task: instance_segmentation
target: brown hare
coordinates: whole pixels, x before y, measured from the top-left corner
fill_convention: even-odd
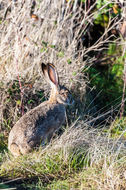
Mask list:
[[[55,130],[56,130],[64,123],[65,119],[65,106],[68,105],[73,104],[73,100],[71,95],[68,90],[64,87],[59,85],[59,82],[57,73],[55,68],[54,65],[50,64],[44,65],[46,64],[42,63],[41,66],[43,74],[45,79],[51,86],[51,92],[49,100],[42,103],[38,106],[31,110],[21,117],[18,121],[13,127],[10,132],[8,140],[8,148],[12,154],[16,157],[22,154],[24,154],[28,153],[41,144],[43,144],[47,141],[49,141],[53,134]]]

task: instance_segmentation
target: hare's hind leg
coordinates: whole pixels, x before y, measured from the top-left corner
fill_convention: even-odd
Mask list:
[[[11,152],[14,156],[14,157],[18,157],[18,156],[26,154],[30,152],[31,150],[31,148],[25,143],[22,144],[18,146],[16,143],[12,143],[10,146],[10,148],[9,148]]]
[[[13,157],[17,157],[21,155],[20,149],[18,145],[16,143],[12,143],[10,146],[10,149],[11,153],[15,156]]]

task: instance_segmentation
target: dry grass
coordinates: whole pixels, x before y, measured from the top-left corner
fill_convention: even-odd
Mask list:
[[[83,2],[78,5],[77,1],[54,1],[47,0],[45,1],[41,0],[36,2],[36,4],[29,0],[25,1],[11,1],[0,1],[1,5],[0,16],[1,19],[0,30],[0,82],[1,90],[0,95],[2,100],[0,104],[2,123],[3,121],[3,109],[6,104],[4,100],[6,95],[8,96],[8,92],[3,92],[11,83],[15,83],[14,79],[19,81],[19,83],[21,92],[19,93],[21,104],[24,100],[26,112],[28,111],[26,99],[29,88],[28,84],[32,86],[30,93],[34,94],[40,90],[45,91],[46,99],[48,94],[47,85],[43,79],[42,81],[40,66],[41,62],[53,62],[57,67],[61,83],[66,85],[74,94],[77,104],[76,108],[74,110],[78,115],[85,112],[85,107],[92,102],[91,113],[96,112],[96,109],[92,100],[92,94],[87,92],[88,81],[88,77],[84,76],[83,71],[92,64],[97,58],[96,54],[90,57],[89,55],[93,52],[99,52],[104,49],[103,45],[111,41],[113,34],[111,36],[107,34],[118,25],[120,21],[117,18],[109,20],[108,25],[102,35],[90,46],[90,31],[93,25],[94,17],[99,11],[94,9],[96,3],[92,4],[89,9],[83,7]],[[17,110],[15,105],[11,107],[12,112],[9,117],[13,118],[14,124],[17,119]],[[108,2],[104,6],[99,9],[102,11],[112,1]],[[86,37],[89,41],[87,46],[86,43]],[[36,18],[33,18],[32,14],[36,14]],[[9,109],[6,110],[10,113]],[[114,4],[117,1],[113,1]],[[81,104],[81,110],[79,110]]]
[[[98,40],[96,40],[94,44],[86,46],[84,43],[84,33],[89,39],[94,17],[98,12],[94,10],[95,3],[88,9],[83,9],[82,3],[78,6],[77,1],[68,0],[70,1],[42,0],[36,1],[36,6],[31,0],[23,1],[11,1],[0,1],[0,73],[0,129],[1,133],[0,140],[0,175],[4,183],[9,180],[20,178],[21,180],[28,179],[30,183],[24,182],[27,189],[59,189],[79,189],[88,190],[92,189],[107,190],[121,190],[126,189],[126,181],[125,143],[123,138],[111,139],[111,134],[92,127],[97,120],[105,115],[99,116],[92,97],[89,92],[86,96],[86,88],[88,85],[88,77],[84,76],[83,70],[91,65],[96,59],[96,54],[89,56],[92,52],[99,52],[104,49],[103,45],[111,41],[112,37],[107,34],[118,25],[121,20],[116,19],[110,19],[105,30]],[[66,129],[62,128],[60,132],[60,137],[54,138],[50,144],[45,147],[39,149],[28,155],[15,159],[7,152],[7,142],[8,134],[11,128],[22,115],[22,105],[25,113],[48,97],[47,86],[41,77],[40,62],[51,62],[56,65],[60,78],[60,82],[68,87],[73,93],[75,97],[76,103],[75,107],[68,110]],[[90,108],[92,113],[98,115],[96,119],[92,116],[86,115],[85,110],[90,114]],[[38,183],[32,185],[30,180],[37,178]],[[101,10],[111,2],[109,1],[101,9]],[[119,38],[115,40],[119,42]],[[14,186],[18,184],[13,183]],[[43,92],[45,89],[45,95]]]
[[[61,137],[54,140],[46,147],[42,149],[40,147],[39,151],[35,151],[29,155],[20,157],[16,159],[6,153],[4,156],[2,165],[0,171],[1,176],[8,177],[11,179],[25,178],[29,179],[35,177],[39,177],[43,185],[46,184],[44,188],[51,187],[56,188],[56,184],[61,182],[66,184],[67,189],[73,188],[82,189],[100,189],[108,190],[106,189],[117,190],[121,190],[126,188],[125,177],[126,161],[125,163],[126,154],[125,147],[125,143],[121,140],[116,141],[110,138],[107,134],[101,133],[101,131],[94,129],[88,129],[80,127],[79,123],[76,123],[76,127],[75,125],[65,131]]]
[[[89,33],[90,29],[93,24],[94,15],[98,13],[94,11],[95,3],[91,6],[89,10],[85,9],[82,9],[82,3],[79,7],[76,0],[73,4],[71,0],[67,3],[64,1],[36,1],[35,8],[33,2],[29,0],[25,1],[19,1],[15,2],[7,0],[9,1],[1,1],[5,7],[0,13],[2,20],[0,26],[1,33],[0,40],[0,80],[5,83],[9,82],[11,80],[17,79],[18,75],[23,78],[28,82],[30,79],[34,79],[36,84],[41,81],[42,89],[45,84],[42,80],[38,81],[38,77],[41,75],[40,66],[39,66],[41,62],[51,62],[55,64],[58,68],[59,74],[61,79],[61,83],[65,83],[71,88],[78,89],[78,85],[81,90],[81,95],[83,90],[85,94],[85,80],[80,76],[82,76],[81,72],[87,63],[88,67],[95,59],[95,55],[92,59],[87,55],[93,51],[99,51],[103,50],[103,44],[108,43],[110,38],[107,33],[118,25],[117,19],[113,20],[110,20],[108,26],[103,34],[95,43],[87,48],[85,45],[80,45],[84,43],[82,38],[84,38],[83,34]],[[37,19],[33,19],[30,12],[33,12],[37,17]],[[101,10],[111,2],[107,1],[109,2],[101,8]],[[39,88],[40,84],[36,86]]]

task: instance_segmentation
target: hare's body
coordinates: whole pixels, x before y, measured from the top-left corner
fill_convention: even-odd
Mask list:
[[[65,119],[65,108],[63,104],[54,103],[52,104],[49,102],[44,102],[37,107],[33,109],[27,113],[22,117],[19,120],[15,125],[11,131],[9,135],[9,142],[8,140],[9,145],[9,149],[12,153],[14,148],[15,150],[15,156],[19,154],[24,154],[30,152],[33,148],[39,146],[42,142],[42,144],[46,142],[47,141],[49,141],[52,136],[53,132],[57,129],[64,123]],[[18,134],[17,132],[18,130]]]
[[[55,130],[56,130],[64,123],[65,119],[65,105],[69,105],[71,101],[71,96],[66,88],[59,85],[58,77],[55,68],[52,64],[42,64],[42,71],[47,82],[49,82],[52,88],[50,98],[49,100],[42,103],[40,105],[28,112],[23,116],[18,121],[11,130],[9,135],[8,142],[8,148],[14,156],[18,156],[21,154],[25,154],[29,152],[34,148],[40,145],[40,144],[44,144],[48,141],[49,141],[53,134]]]

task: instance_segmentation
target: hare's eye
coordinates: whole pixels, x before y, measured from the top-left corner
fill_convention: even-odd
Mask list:
[[[68,95],[68,91],[65,91],[65,95]]]
[[[59,93],[62,95],[64,95],[64,92]]]

